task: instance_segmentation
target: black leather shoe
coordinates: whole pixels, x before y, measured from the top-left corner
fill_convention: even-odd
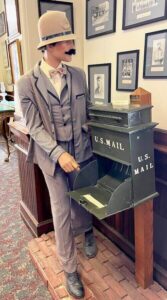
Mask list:
[[[73,295],[73,297],[78,299],[83,298],[85,294],[84,292],[84,288],[79,276],[79,275],[76,270],[75,272],[71,273],[69,273],[65,272],[66,280],[66,286],[67,290],[72,297]]]
[[[90,230],[86,232],[85,231],[85,236],[84,249],[85,253],[88,258],[92,258],[96,256],[98,251],[95,238],[93,233],[93,229]]]

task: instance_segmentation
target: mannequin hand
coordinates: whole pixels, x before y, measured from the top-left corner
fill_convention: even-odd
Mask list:
[[[68,173],[73,171],[75,170],[79,171],[80,169],[79,165],[78,164],[73,157],[69,153],[65,152],[63,154],[62,153],[58,159],[58,161],[60,166],[64,171]]]

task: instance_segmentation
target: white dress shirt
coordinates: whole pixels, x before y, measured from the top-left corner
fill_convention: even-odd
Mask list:
[[[44,59],[42,59],[40,67],[42,71],[43,71],[50,81],[54,87],[60,99],[60,97],[62,84],[62,80],[63,80],[60,74],[58,72],[56,75],[55,81],[50,75],[50,71],[55,70],[53,67],[46,63]],[[62,63],[60,63],[57,68],[61,68],[62,67]]]

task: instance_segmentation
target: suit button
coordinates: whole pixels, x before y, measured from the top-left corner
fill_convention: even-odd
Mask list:
[[[64,123],[64,126],[66,126],[66,123]]]

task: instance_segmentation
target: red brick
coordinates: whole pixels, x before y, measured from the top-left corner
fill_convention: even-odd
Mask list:
[[[144,296],[145,296],[146,299],[151,300],[160,300],[161,298],[157,295],[154,293],[153,292],[151,289],[147,288],[148,289],[144,289],[140,287],[139,286],[138,291]]]
[[[124,266],[120,268],[120,271],[128,281],[130,281],[133,286],[137,288],[139,286],[135,279],[134,273],[133,275],[126,266]]]
[[[167,291],[166,291],[163,289],[161,289],[157,294],[160,298],[162,300],[166,300],[167,298]]]
[[[123,300],[135,300],[132,298],[128,295],[129,296],[124,297]]]
[[[113,265],[117,268],[119,268],[123,266],[123,261],[121,260],[120,255],[115,256],[114,254],[110,253],[110,257],[108,259],[112,264]]]
[[[107,276],[104,277],[105,282],[109,285],[107,286],[110,286],[113,291],[115,291],[118,296],[122,298],[126,296],[127,295],[127,291],[122,287],[120,283],[115,280],[111,275],[109,275]]]
[[[144,300],[148,299],[146,298],[136,289],[135,288],[131,283],[126,280],[123,280],[121,283],[121,284],[123,287],[127,292],[130,297],[134,300],[134,299],[137,300]]]
[[[94,279],[90,276],[89,272],[86,271],[82,268],[78,267],[78,270],[81,276],[81,280],[82,278],[83,280],[86,285],[90,285],[90,284],[94,283]]]
[[[42,234],[41,236],[42,240],[46,241],[49,240],[49,236],[45,234]]]
[[[48,248],[49,247],[52,245],[53,245],[53,241],[50,239],[49,239],[46,241],[45,242]]]
[[[41,237],[37,238],[35,238],[35,240],[37,243],[41,243],[43,241]]]
[[[58,300],[61,298],[59,298],[57,293],[56,292],[56,291],[53,287],[49,285],[48,288],[49,291],[53,299],[54,300]]]
[[[158,283],[154,281],[154,282],[150,287],[151,290],[156,293],[164,289],[158,284]],[[164,290],[166,294],[167,296],[167,292]]]
[[[90,287],[91,291],[93,294],[95,298],[95,299],[99,300],[103,300],[105,299],[105,300],[109,300],[110,299],[106,299],[104,298],[104,294],[103,291],[99,285],[99,284],[94,283],[96,284],[92,284],[88,287]]]
[[[61,282],[64,286],[65,283],[65,279],[64,272],[62,272],[58,274],[57,277]]]
[[[57,254],[56,251],[56,246],[57,245],[53,244],[48,248],[50,248],[53,254],[56,255]]]
[[[107,262],[108,260],[103,253],[104,252],[98,251],[97,256],[96,254],[96,259],[101,263]]]
[[[135,273],[135,265],[133,261],[123,253],[120,253],[119,257],[123,264],[133,273]]]
[[[88,272],[91,270],[92,270],[92,266],[89,262],[85,257],[81,251],[79,251],[78,254],[78,259],[83,268]]]
[[[48,284],[52,286],[54,289],[60,286],[61,284],[61,282],[59,278],[57,277],[55,272],[50,268],[46,268],[45,271],[45,273],[48,279]]]
[[[109,259],[114,256],[113,255],[111,252],[112,251],[110,251],[106,248],[107,249],[103,251],[103,255],[108,259]]]
[[[34,254],[35,255],[37,259],[39,264],[40,264],[43,269],[47,267],[47,263],[46,258],[42,252],[40,251]]]
[[[106,250],[106,248],[104,244],[97,239],[99,238],[96,238],[96,240],[97,246],[100,251],[102,251]]]
[[[107,239],[103,241],[103,243],[109,251],[111,251],[114,255],[118,255],[120,252],[119,248],[110,241]]]
[[[42,268],[40,264],[37,265],[37,270],[42,278],[43,281],[46,286],[48,286],[48,279],[46,273],[43,268]]]
[[[104,297],[103,295],[104,299],[115,300],[121,300],[121,299],[117,293],[113,290],[111,288],[109,289],[104,292]]]
[[[85,285],[84,287],[85,291],[85,295],[84,299],[87,300],[91,298],[92,298],[93,294],[90,288]]]
[[[61,299],[67,296],[68,296],[68,291],[67,293],[66,289],[62,286],[58,288],[56,288],[56,292],[58,295],[60,299],[61,297]]]
[[[103,277],[109,274],[109,272],[107,268],[95,258],[91,259],[90,258],[90,263],[95,270],[95,271],[99,273],[101,277]]]
[[[113,266],[111,262],[109,261],[105,263],[104,264],[109,271],[109,275],[110,273],[112,277],[113,276],[117,281],[120,281],[124,279],[125,278],[123,274],[121,274],[119,270]]]
[[[56,257],[55,256],[51,256],[46,259],[48,262],[48,266],[52,268],[57,275],[59,273],[62,272],[62,268],[59,263]]]
[[[34,239],[32,240],[28,243],[28,247],[32,253],[38,252],[40,250],[39,247],[39,246],[36,240]]]
[[[100,275],[98,271],[97,273],[95,270],[93,270],[89,272],[89,276],[93,278],[94,282],[99,288],[102,292],[103,291],[109,288],[109,287],[105,281]]]
[[[46,234],[52,239],[55,239],[55,233],[56,232],[52,231]]]
[[[48,248],[45,242],[46,241],[43,241],[39,243],[39,247],[43,254],[47,257],[51,256],[52,255],[52,251],[51,251],[50,247]]]

